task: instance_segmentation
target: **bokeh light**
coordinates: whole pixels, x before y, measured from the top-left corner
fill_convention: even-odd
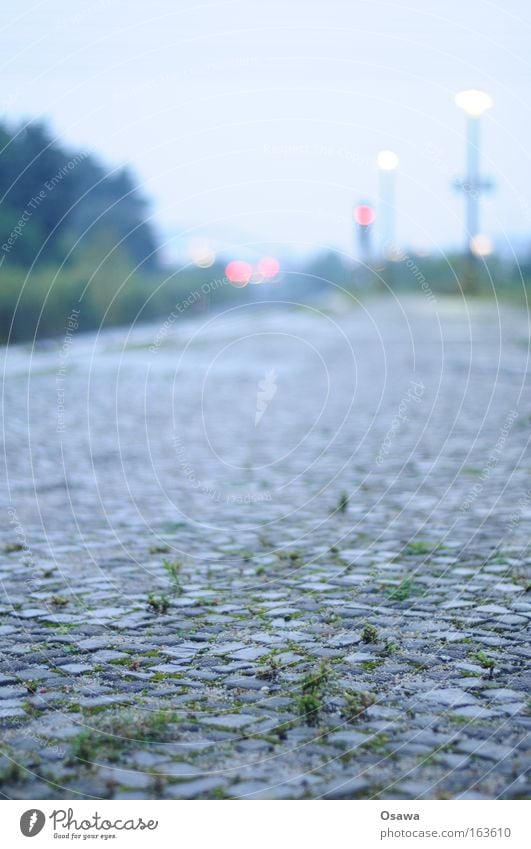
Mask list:
[[[491,238],[485,234],[476,234],[470,241],[470,249],[475,256],[482,257],[490,256],[493,252],[493,246]]]
[[[248,262],[241,260],[231,260],[226,266],[225,271],[225,275],[232,285],[238,287],[245,287],[249,282],[252,275],[252,267]]]
[[[189,248],[189,255],[193,263],[200,268],[210,268],[214,263],[216,258],[216,254],[206,239],[195,239],[191,241]]]
[[[276,277],[280,271],[280,263],[275,257],[267,256],[260,259],[257,265],[257,271],[263,278],[268,279]]]

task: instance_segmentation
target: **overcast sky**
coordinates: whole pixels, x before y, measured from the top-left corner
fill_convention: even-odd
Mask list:
[[[376,199],[378,182],[374,159],[379,148],[393,148],[400,156],[397,191],[399,243],[439,248],[463,243],[462,200],[449,186],[463,166],[465,121],[452,100],[457,89],[482,87],[494,97],[495,106],[482,122],[483,169],[497,181],[497,192],[483,203],[482,230],[498,238],[531,232],[530,85],[531,5],[528,0],[444,0],[213,0],[42,0],[36,3],[4,5],[0,30],[1,79],[0,108],[7,119],[46,117],[63,141],[96,151],[110,164],[129,163],[152,201],[154,218],[165,235],[187,239],[183,232],[210,235],[225,247],[250,251],[288,247],[316,249],[327,244],[348,252],[352,245],[351,207],[354,200]]]

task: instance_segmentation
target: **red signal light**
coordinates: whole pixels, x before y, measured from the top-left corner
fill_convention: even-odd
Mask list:
[[[357,206],[354,211],[354,216],[355,220],[358,225],[366,227],[371,225],[375,221],[376,215],[374,209],[368,205],[363,204]]]

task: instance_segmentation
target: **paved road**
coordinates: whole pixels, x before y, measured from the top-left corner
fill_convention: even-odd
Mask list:
[[[528,795],[528,625],[531,614],[526,588],[531,506],[529,439],[528,323],[525,313],[483,302],[467,309],[456,300],[377,300],[349,309],[334,301],[324,309],[246,305],[219,314],[92,336],[78,336],[74,314],[62,341],[38,347],[12,347],[4,354],[4,470],[2,575],[0,697],[2,793],[13,798],[157,797],[512,798]]]

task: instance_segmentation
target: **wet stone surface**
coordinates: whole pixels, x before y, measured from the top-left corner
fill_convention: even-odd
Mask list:
[[[300,309],[281,312],[255,304],[226,314],[178,323],[159,347],[156,326],[75,339],[64,364],[59,341],[35,350],[14,347],[5,354],[3,532],[1,547],[0,660],[1,788],[4,798],[521,798],[530,794],[525,769],[529,761],[529,545],[531,508],[528,438],[531,410],[526,365],[528,335],[524,314],[490,305],[418,301],[367,303],[340,313]],[[65,365],[63,381],[64,412],[57,399],[58,370]]]

